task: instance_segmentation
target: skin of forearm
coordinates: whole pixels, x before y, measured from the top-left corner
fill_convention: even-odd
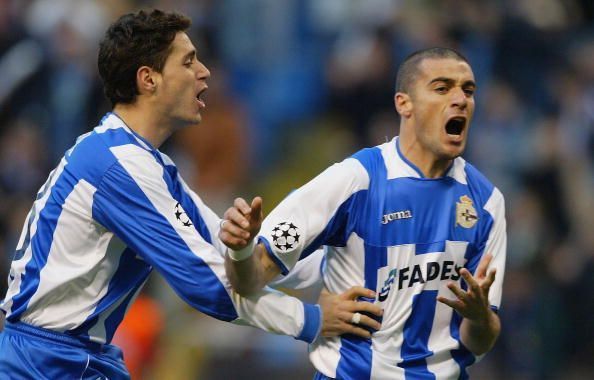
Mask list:
[[[461,325],[460,336],[463,344],[475,355],[481,355],[487,353],[494,345],[499,335],[501,328],[499,317],[491,310],[490,310],[485,319],[477,321],[464,318]]]
[[[262,288],[263,284],[259,286],[258,266],[256,261],[255,254],[246,259],[241,261],[234,261],[227,255],[225,258],[225,266],[226,272],[232,286],[237,293],[243,296],[248,296],[256,292]]]
[[[281,272],[276,265],[269,259],[264,247],[260,244],[255,247],[253,255],[246,259],[241,261],[235,261],[231,259],[226,254],[225,263],[225,269],[232,286],[237,293],[243,296],[248,296],[254,294],[260,290],[277,275]]]

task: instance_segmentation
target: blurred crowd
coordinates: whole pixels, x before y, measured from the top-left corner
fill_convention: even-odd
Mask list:
[[[212,71],[203,124],[176,134],[162,149],[174,158],[185,178],[213,209],[221,214],[236,196],[263,195],[267,212],[288,193],[329,165],[365,146],[376,145],[397,134],[399,122],[392,101],[397,64],[412,51],[429,46],[448,46],[459,50],[471,61],[478,84],[477,108],[465,157],[486,174],[505,194],[509,244],[502,310],[503,333],[493,352],[472,369],[473,379],[593,379],[594,371],[594,3],[590,0],[158,0],[0,0],[0,278],[4,280],[24,221],[39,186],[77,136],[93,128],[110,106],[104,97],[96,66],[98,42],[108,25],[120,15],[146,6],[183,12],[194,20],[190,33],[201,59]],[[135,378],[155,379],[170,378],[231,379],[265,378],[306,379],[313,374],[304,343],[261,333],[253,329],[222,324],[187,308],[156,273],[115,339],[123,348]],[[0,295],[5,293],[7,281],[1,280]]]

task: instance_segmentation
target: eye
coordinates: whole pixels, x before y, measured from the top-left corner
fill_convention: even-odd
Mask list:
[[[448,88],[445,86],[440,86],[436,88],[435,87],[435,91],[440,94],[444,94],[448,92]]]
[[[463,89],[463,90],[466,95],[466,96],[471,97],[474,95],[475,91],[475,89],[469,88],[465,89]]]

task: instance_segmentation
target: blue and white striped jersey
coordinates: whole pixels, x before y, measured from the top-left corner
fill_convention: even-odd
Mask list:
[[[81,136],[66,154],[40,190],[27,217],[10,270],[7,295],[0,305],[8,322],[22,322],[101,343],[110,342],[127,309],[134,300],[153,268],[160,272],[181,298],[196,309],[221,320],[244,324],[310,341],[317,335],[321,324],[319,308],[267,288],[259,294],[249,298],[240,297],[232,291],[224,270],[224,246],[218,238],[220,220],[184,182],[172,161],[128,128],[116,114],[108,113],[93,131]]]
[[[284,273],[292,269],[296,262],[323,245],[327,246],[324,286],[331,292],[340,293],[355,285],[362,285],[377,292],[376,301],[384,310],[382,327],[368,340],[350,336],[317,339],[310,348],[310,358],[317,370],[328,377],[342,379],[454,379],[467,377],[466,368],[478,359],[461,344],[459,333],[461,318],[453,309],[435,300],[438,295],[452,299],[456,296],[445,285],[450,281],[459,282],[464,289],[466,285],[460,278],[459,269],[466,266],[473,274],[483,254],[488,251],[494,256],[489,268],[497,268],[496,279],[490,290],[489,301],[495,310],[499,308],[506,253],[506,239],[503,195],[484,176],[462,158],[456,158],[444,177],[436,179],[424,178],[421,172],[401,154],[396,139],[384,144],[360,151],[351,157],[330,167],[307,184],[292,193],[272,211],[262,225],[260,240]]]

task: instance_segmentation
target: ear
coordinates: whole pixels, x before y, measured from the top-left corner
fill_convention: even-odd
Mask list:
[[[137,70],[136,81],[138,88],[140,94],[150,94],[154,93],[157,87],[157,79],[156,77],[158,73],[151,68],[147,66],[142,66]]]
[[[403,118],[407,118],[411,116],[413,108],[412,100],[409,94],[401,92],[397,92],[394,97],[395,107],[397,111]]]

